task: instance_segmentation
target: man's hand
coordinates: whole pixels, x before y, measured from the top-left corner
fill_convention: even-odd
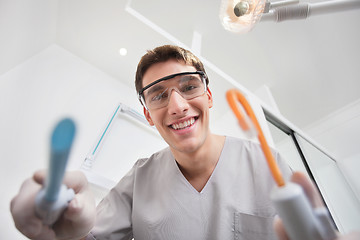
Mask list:
[[[10,209],[17,229],[26,236],[31,239],[40,240],[63,239],[79,239],[85,236],[92,228],[94,224],[96,211],[94,198],[88,186],[88,183],[83,173],[79,171],[69,172],[65,174],[64,183],[67,187],[72,188],[76,194],[73,200],[69,203],[68,207],[57,222],[52,226],[44,225],[41,220],[35,215],[35,197],[40,190],[45,179],[45,171],[37,171],[32,178],[26,180],[22,185],[18,194],[11,200]]]
[[[324,205],[319,192],[317,190],[314,185],[307,176],[300,172],[296,172],[291,176],[291,181],[298,184],[303,188],[306,195],[308,199],[309,199],[311,203],[313,208],[321,207]],[[275,230],[278,236],[278,240],[291,240],[287,234],[280,218],[275,218],[274,225]],[[358,232],[354,232],[349,234],[340,236],[340,235],[335,239],[337,240],[359,240],[360,238],[360,233]]]

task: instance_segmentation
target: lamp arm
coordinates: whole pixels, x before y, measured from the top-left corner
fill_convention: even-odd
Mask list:
[[[334,1],[329,1],[314,3],[309,5],[309,15],[313,16],[314,15],[326,14],[330,13],[343,11],[354,10],[360,8],[360,1],[358,0],[332,0]]]
[[[310,3],[300,3],[300,4],[281,7],[275,8],[270,9],[268,13],[264,13],[260,21],[272,21],[279,22],[289,20],[307,19],[309,16],[325,14],[336,12],[344,11],[353,10],[360,8],[360,0],[334,0],[332,1],[328,1],[316,3],[308,4]]]

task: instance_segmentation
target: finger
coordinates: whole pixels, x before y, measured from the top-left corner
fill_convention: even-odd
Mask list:
[[[88,182],[85,175],[80,171],[69,171],[71,172],[66,172],[64,179],[64,184],[75,191],[75,193],[79,193],[87,189],[88,187]]]
[[[276,216],[274,220],[274,223],[273,223],[275,231],[278,237],[278,240],[290,240],[287,234],[283,225],[282,221],[279,216]]]
[[[29,238],[36,240],[55,240],[56,238],[55,232],[48,226],[44,225],[42,225],[39,232],[34,235],[31,237]]]
[[[76,193],[80,192],[81,190],[86,188],[88,183],[86,178],[84,174],[80,171],[70,171],[65,173],[64,177],[63,182],[68,188],[72,188],[75,192]],[[34,173],[33,178],[35,182],[42,185],[44,182],[46,178],[47,172],[44,168],[43,170],[39,170]]]
[[[44,182],[46,177],[46,170],[44,169],[40,170],[38,170],[34,173],[33,178],[33,180],[37,183],[41,185],[43,185]]]
[[[88,234],[89,231],[93,228],[95,220],[96,213],[96,209],[94,200],[86,197],[86,194],[81,193],[76,195],[76,197],[70,202],[68,207],[65,211],[61,218],[53,227],[56,233],[58,233],[59,238],[63,239],[67,239],[69,237],[67,232],[71,232],[80,238]]]
[[[77,194],[75,198],[70,202],[68,207],[66,211],[65,212],[65,216],[66,218],[76,220],[80,218],[85,219],[91,218],[91,216],[95,216],[95,203],[94,198],[92,195],[91,191],[87,191],[80,194]]]
[[[359,240],[360,238],[360,232],[353,232],[351,233],[346,235],[340,236],[342,237],[337,238],[337,240]]]
[[[16,228],[23,234],[26,236],[31,239],[35,239],[40,233],[42,228],[42,223],[40,220],[31,218],[26,221],[16,221],[15,224]]]
[[[88,186],[87,180],[84,174],[78,171],[68,172],[65,177],[64,183],[69,187],[73,188],[76,193],[75,197],[70,201],[68,206],[61,218],[54,226],[55,232],[59,234],[63,238],[67,238],[66,231],[75,227],[77,228],[73,231],[78,236],[84,236],[91,230],[94,225],[95,218],[96,214],[96,210],[95,201],[92,192]]]
[[[55,240],[56,238],[55,232],[50,228],[48,226],[44,226],[43,230],[40,235],[39,234],[36,238],[36,240]]]
[[[292,175],[291,180],[291,181],[300,185],[303,189],[307,197],[310,201],[312,205],[313,208],[316,208],[324,206],[321,196],[314,184],[304,173],[298,172],[296,172]]]
[[[10,204],[10,210],[14,220],[16,228],[26,236],[30,238],[36,237],[40,233],[42,226],[42,221],[35,216],[34,205],[34,201],[36,193],[40,190],[41,187],[31,179],[27,179],[22,185],[19,192],[12,200]]]
[[[83,188],[79,194],[77,194],[75,198],[69,203],[69,207],[65,213],[65,217],[71,219],[79,220],[82,219],[82,221],[87,220],[92,220],[95,218],[96,212],[95,199],[92,192],[88,186],[85,187],[87,188]]]

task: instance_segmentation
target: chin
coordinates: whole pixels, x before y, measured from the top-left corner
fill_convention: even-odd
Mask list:
[[[170,145],[171,147],[177,151],[185,153],[192,153],[198,150],[203,144],[204,143],[198,140],[200,139],[186,139],[188,140],[183,140],[178,143],[172,144],[172,146]]]

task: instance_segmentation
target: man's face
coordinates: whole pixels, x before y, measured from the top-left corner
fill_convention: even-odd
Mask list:
[[[155,125],[155,126],[163,138],[169,145],[174,150],[181,152],[186,152],[190,153],[195,151],[201,147],[205,141],[209,133],[209,110],[212,106],[212,96],[209,90],[201,96],[188,100],[184,99],[179,93],[174,90],[172,90],[169,97],[168,105],[162,108],[146,110],[144,107],[144,114],[150,125]],[[184,72],[192,72],[196,71],[195,67],[187,65],[185,63],[174,60],[167,60],[169,61],[153,64],[145,73],[143,79],[143,87],[161,78],[172,74]]]

